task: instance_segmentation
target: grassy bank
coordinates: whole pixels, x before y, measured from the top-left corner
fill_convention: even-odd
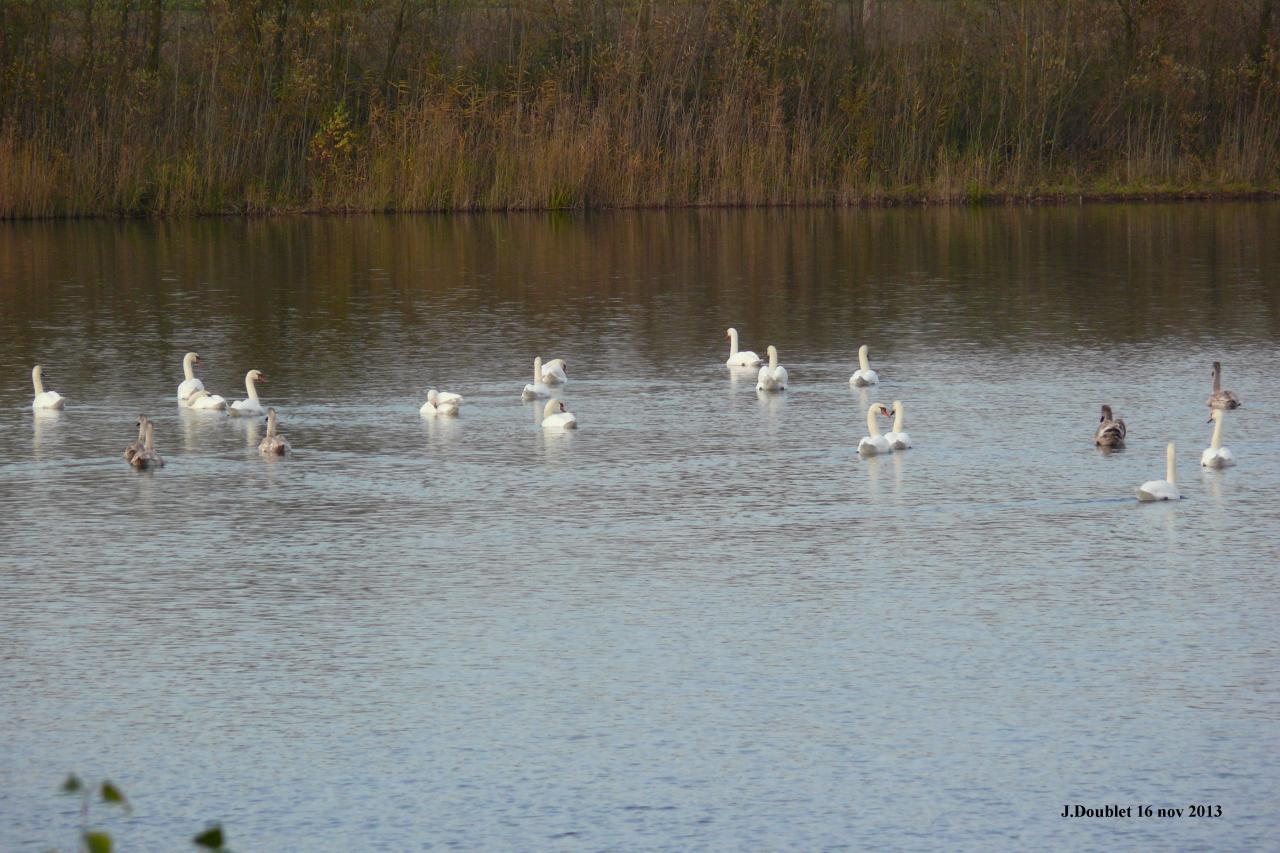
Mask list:
[[[836,204],[1234,195],[1280,191],[1280,0],[926,0],[707,0],[698,4],[664,4],[643,0],[530,0],[503,5],[443,0],[216,0],[176,3],[159,0],[0,0],[0,217],[257,212],[280,210],[448,210],[677,205]]]

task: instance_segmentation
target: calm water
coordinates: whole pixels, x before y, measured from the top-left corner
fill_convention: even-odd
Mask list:
[[[236,851],[464,849],[1276,849],[1280,842],[1280,582],[1280,239],[1280,205],[1189,205],[973,211],[731,212],[0,225],[0,850],[73,849],[77,804],[55,793],[66,772],[116,780],[134,800],[131,818],[95,811],[129,851],[177,849],[208,820],[223,820]],[[179,411],[172,399],[187,349],[204,355],[203,381],[214,393],[243,396],[243,373],[258,367],[296,453],[282,462],[258,457],[259,424]],[[544,435],[519,395],[535,354],[568,359],[577,434]],[[729,324],[752,350],[776,343],[793,387],[768,400],[723,366]],[[1238,468],[1202,473],[1211,360],[1246,404],[1225,425]],[[870,402],[904,400],[913,450],[868,461],[855,454]],[[1060,819],[1072,804],[1222,805],[1218,819]],[[140,410],[155,418],[164,470],[138,475],[119,458]],[[1134,487],[1163,473],[1166,440],[1179,442],[1181,504],[1138,505]],[[1090,443],[1101,402],[1129,421],[1128,449],[1105,456]],[[62,416],[33,417],[29,369],[38,360],[69,404]],[[457,421],[425,423],[416,412],[430,385],[467,395]],[[883,382],[868,394],[846,384],[864,341]]]

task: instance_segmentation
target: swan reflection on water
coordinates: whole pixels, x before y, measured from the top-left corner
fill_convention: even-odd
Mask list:
[[[43,458],[43,446],[47,441],[55,436],[57,427],[63,416],[62,410],[53,409],[36,409],[33,413],[33,452],[36,458]]]

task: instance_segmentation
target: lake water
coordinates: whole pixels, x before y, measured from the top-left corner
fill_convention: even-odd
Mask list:
[[[490,850],[1276,849],[1280,844],[1280,511],[1280,205],[1193,204],[1004,210],[778,211],[0,224],[0,850],[75,849],[78,803],[56,793],[65,773],[116,780],[134,802],[131,816],[92,812],[126,850],[178,850],[208,820],[222,820],[235,851]],[[199,350],[208,389],[242,398],[244,372],[257,367],[296,452],[282,461],[259,457],[260,423],[180,411],[173,400],[185,351]],[[560,394],[581,423],[577,433],[543,434],[538,405],[518,400],[535,355],[566,358],[571,380]],[[777,344],[792,387],[766,399],[723,366],[730,324],[751,350]],[[1212,360],[1245,404],[1224,425],[1237,468],[1201,471]],[[915,447],[889,457],[858,458],[868,405],[902,400]],[[1060,818],[1064,804],[1222,807],[1217,818]],[[153,417],[164,470],[137,474],[119,458],[140,411]],[[1178,441],[1180,504],[1139,505],[1134,487],[1163,474],[1165,441]],[[1106,455],[1091,444],[1102,402],[1128,421],[1128,448]],[[429,386],[465,394],[460,418],[430,423],[417,414]],[[33,417],[29,369],[71,400],[62,415]],[[847,384],[863,342],[882,381],[868,393]]]

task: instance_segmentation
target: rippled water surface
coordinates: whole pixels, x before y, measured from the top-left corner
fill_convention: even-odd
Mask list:
[[[734,212],[0,224],[0,850],[73,849],[78,806],[55,792],[66,772],[117,780],[134,802],[131,816],[93,811],[126,850],[177,850],[208,820],[222,820],[236,851],[464,849],[1276,849],[1280,844],[1280,582],[1280,206],[1191,205],[970,211]],[[179,411],[173,399],[185,351],[199,350],[210,390],[243,397],[243,373],[257,367],[296,453],[283,461],[258,456],[262,424]],[[567,359],[571,380],[560,395],[581,422],[577,433],[543,434],[539,407],[518,400],[535,355]],[[730,324],[753,350],[777,344],[792,387],[767,400],[723,366]],[[1237,468],[1201,471],[1212,360],[1245,403],[1224,425]],[[914,449],[870,460],[856,454],[870,404],[902,400]],[[1216,819],[1060,819],[1063,804],[1222,805]],[[164,470],[136,474],[119,457],[140,411],[153,417]],[[1134,487],[1163,474],[1165,441],[1179,443],[1180,504],[1138,505]],[[1090,442],[1102,402],[1129,422],[1128,448],[1105,456]],[[457,420],[426,421],[417,414],[429,386],[467,396]],[[29,369],[71,400],[62,415],[33,417]],[[847,385],[863,342],[883,382],[868,393]]]

